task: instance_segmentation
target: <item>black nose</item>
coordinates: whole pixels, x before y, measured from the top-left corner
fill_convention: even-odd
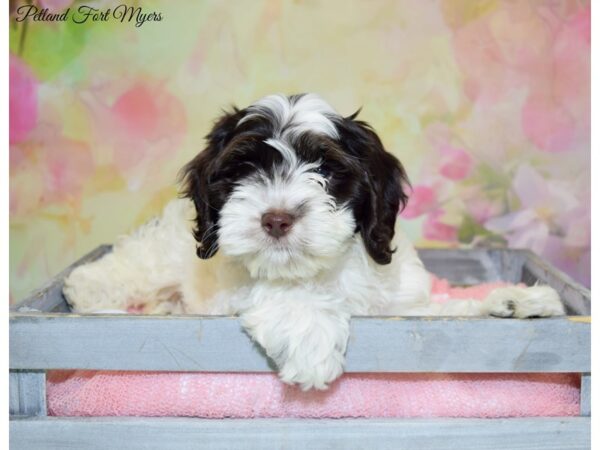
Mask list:
[[[285,212],[277,210],[272,210],[262,215],[261,224],[264,230],[270,235],[276,238],[280,238],[288,233],[292,227],[294,220],[293,216]]]

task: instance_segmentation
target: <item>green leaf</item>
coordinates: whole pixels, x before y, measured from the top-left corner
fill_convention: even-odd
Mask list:
[[[23,52],[20,56],[32,69],[39,80],[48,80],[53,78],[78,56],[83,50],[85,46],[89,27],[83,24],[77,24],[70,20],[63,22],[41,22],[29,21],[26,27],[24,23],[10,27],[9,39],[11,52],[18,55],[21,39],[25,39],[22,46]]]
[[[475,237],[478,237],[493,241],[503,241],[504,239],[500,236],[488,230],[480,224],[470,215],[464,215],[460,226],[458,230],[458,238],[459,242],[467,244],[472,243]]]

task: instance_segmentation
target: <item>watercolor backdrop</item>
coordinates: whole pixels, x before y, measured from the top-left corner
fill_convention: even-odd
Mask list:
[[[415,243],[426,246],[501,245],[530,248],[588,286],[590,279],[590,7],[586,1],[345,1],[137,1],[145,10],[162,12],[163,20],[137,27],[127,23],[15,22],[13,1],[10,28],[10,296],[12,303],[99,243],[106,243],[156,214],[175,193],[176,171],[203,147],[203,138],[220,109],[234,103],[243,106],[268,93],[318,92],[346,115],[363,106],[361,117],[375,126],[385,145],[405,163],[415,189],[402,221]],[[69,0],[40,0],[37,4],[59,12],[74,4]],[[114,7],[123,1],[101,0],[84,3],[102,8]]]

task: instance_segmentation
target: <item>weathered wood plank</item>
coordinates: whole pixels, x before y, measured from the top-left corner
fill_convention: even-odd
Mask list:
[[[471,249],[467,250],[447,249],[418,249],[418,253],[428,271],[433,272],[436,276],[447,279],[452,283],[458,285],[472,285],[489,281],[498,281],[502,279],[500,269],[491,255],[494,250],[482,249]]]
[[[583,373],[581,376],[580,401],[580,416],[591,416],[591,373]]]
[[[520,249],[511,249],[503,248],[501,249],[486,249],[499,271],[501,280],[513,283],[518,283],[522,281],[522,269],[530,250]]]
[[[68,312],[69,308],[62,294],[63,282],[66,277],[78,266],[95,260],[99,258],[110,251],[112,247],[111,245],[103,245],[98,247],[78,260],[55,276],[49,280],[46,284],[19,303],[11,308],[12,311],[26,310],[35,310],[51,312]]]
[[[539,450],[546,449],[577,450],[590,449],[590,418],[464,419],[322,419],[318,420],[296,419],[208,420],[189,418],[73,418],[15,419],[10,421],[10,450],[26,450],[42,448],[46,450],[103,450],[108,448],[189,450],[203,448],[231,450],[240,448],[255,449],[317,450],[322,449],[374,449],[387,450],[420,449],[437,450],[452,449],[471,450],[518,449]]]
[[[522,281],[529,285],[538,280],[556,289],[566,307],[568,314],[577,315],[591,315],[591,294],[590,290],[584,287],[572,279],[571,277],[555,268],[550,264],[531,252],[528,252],[528,257],[523,268],[523,272]]]
[[[236,318],[191,316],[156,316],[33,314],[12,313],[10,321],[10,367],[14,369],[80,369],[190,371],[232,371],[236,372],[271,371],[271,365],[259,349],[244,332]],[[563,318],[524,320],[485,318],[352,318],[346,370],[350,372],[590,372],[590,325],[588,321]]]
[[[524,320],[484,318],[431,318],[415,319],[399,318],[394,326],[387,320],[360,319],[353,322],[351,340],[347,353],[348,366],[358,372],[369,370],[376,372],[396,371],[435,372],[583,372],[590,364],[590,323],[574,322],[564,318]]]
[[[33,416],[45,416],[47,412],[46,401],[46,375],[44,371],[15,371],[11,370],[9,376],[9,409],[10,415]]]

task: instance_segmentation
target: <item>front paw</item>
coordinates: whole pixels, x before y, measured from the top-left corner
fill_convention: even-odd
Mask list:
[[[289,384],[298,384],[303,391],[313,389],[323,390],[327,389],[329,384],[339,377],[343,373],[344,361],[345,359],[342,353],[338,351],[334,351],[324,359],[311,361],[309,355],[304,355],[300,357],[294,356],[287,359],[280,368],[279,375],[282,381]]]
[[[486,313],[492,316],[506,318],[517,318],[548,317],[564,315],[565,313],[564,307],[557,292],[552,288],[548,286],[537,286],[525,287],[511,286],[496,289],[490,293],[484,302],[484,306]]]
[[[326,389],[330,383],[342,374],[345,360],[344,356],[349,334],[349,314],[333,309],[317,309],[298,302],[293,304],[264,304],[244,312],[241,316],[243,326],[253,339],[264,348],[265,352],[277,365],[282,381],[291,384],[298,384],[303,390],[314,389]]]

